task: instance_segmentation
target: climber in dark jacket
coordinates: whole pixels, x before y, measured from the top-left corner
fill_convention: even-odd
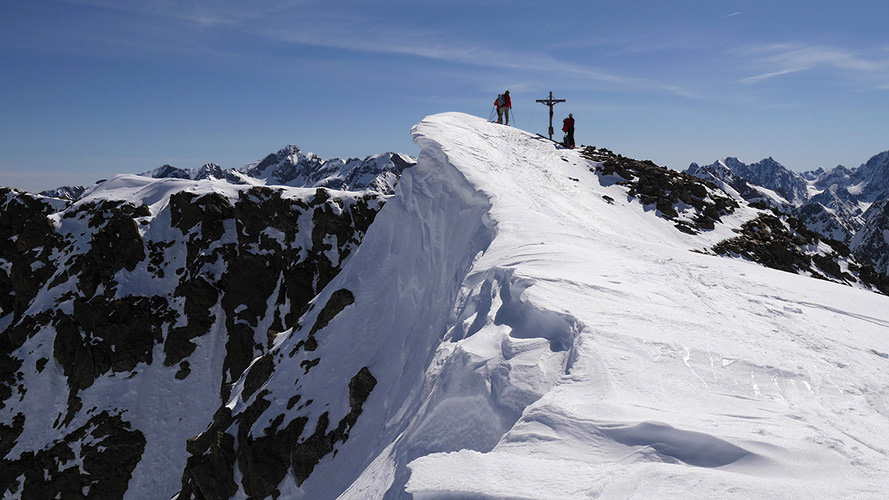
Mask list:
[[[562,131],[566,133],[564,141],[564,146],[574,150],[575,145],[574,134],[575,121],[572,114],[569,113],[569,116],[563,120],[563,126]]]

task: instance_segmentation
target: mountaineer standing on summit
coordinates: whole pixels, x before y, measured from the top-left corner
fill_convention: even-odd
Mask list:
[[[563,120],[563,126],[562,131],[566,133],[564,140],[564,146],[573,150],[575,146],[574,133],[574,128],[575,122],[573,116],[573,114],[569,113],[569,116]]]
[[[505,114],[505,124],[509,126],[509,111],[511,108],[511,102],[509,90],[507,90],[502,94],[498,95],[497,99],[495,101],[495,105],[497,112],[498,119],[497,123],[503,123],[503,119]]]

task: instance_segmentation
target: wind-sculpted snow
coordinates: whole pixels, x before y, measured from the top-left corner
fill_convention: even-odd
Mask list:
[[[300,492],[310,498],[332,498],[348,488],[376,457],[397,477],[405,476],[409,459],[457,440],[472,444],[458,435],[450,435],[454,427],[444,407],[437,413],[423,403],[424,375],[444,333],[458,290],[476,255],[485,250],[493,233],[483,216],[490,205],[486,198],[471,188],[464,177],[446,162],[446,155],[433,143],[422,142],[424,170],[408,170],[399,183],[397,195],[387,203],[364,238],[362,244],[294,328],[278,335],[267,357],[255,362],[234,389],[232,398],[219,412],[212,425],[194,441],[180,498],[202,498],[218,494],[214,479],[225,478],[223,496],[232,495],[241,487],[247,495],[291,497]],[[366,401],[354,400],[352,377],[362,372],[374,381]],[[273,455],[280,468],[256,467],[254,458],[268,453],[266,440],[277,444]],[[395,497],[402,495],[404,479],[385,477],[386,486],[365,499],[383,495],[390,486]],[[492,446],[504,429],[495,417],[485,445]],[[258,388],[246,390],[253,371],[264,369]],[[416,414],[425,407],[440,418],[423,421]],[[239,445],[230,449],[212,446],[217,437]],[[399,438],[405,432],[429,437],[429,441]],[[275,368],[267,371],[264,359],[270,359]],[[392,443],[391,455],[379,455]],[[464,405],[452,407],[459,414]],[[498,415],[482,410],[481,415]]]
[[[492,201],[486,219],[496,229],[494,239],[463,280],[447,335],[429,368],[423,410],[402,438],[420,442],[426,453],[414,452],[408,469],[406,489],[415,498],[728,498],[829,498],[839,495],[869,497],[884,491],[889,445],[873,423],[886,423],[889,389],[884,382],[889,366],[864,346],[888,345],[886,296],[694,252],[729,238],[761,212],[746,206],[719,215],[712,228],[681,232],[655,201],[646,202],[629,186],[615,183],[601,167],[571,151],[560,150],[519,131],[452,114],[430,117],[417,127],[419,137],[432,139],[470,183]],[[458,429],[484,430],[476,445],[454,444],[442,414]],[[378,457],[358,483],[368,489],[386,468]],[[497,428],[489,423],[494,413],[505,431],[491,448]],[[379,457],[398,457],[399,442]],[[401,496],[390,487],[387,499]]]

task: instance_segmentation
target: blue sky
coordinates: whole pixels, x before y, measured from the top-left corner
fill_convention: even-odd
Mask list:
[[[118,173],[137,173],[167,164],[190,169],[208,162],[237,168],[291,143],[324,157],[361,157],[386,151],[418,154],[408,131],[428,114],[454,110],[487,117],[497,93],[510,88],[514,106],[514,124],[531,132],[546,133],[547,107],[534,102],[550,92],[568,101],[555,107],[557,122],[571,111],[577,120],[577,143],[607,147],[623,154],[679,169],[733,155],[749,163],[770,156],[791,169],[806,170],[843,164],[852,168],[889,147],[889,41],[885,28],[889,4],[882,1],[674,1],[646,0],[551,2],[512,0],[320,0],[161,0],[4,0],[0,28],[0,184],[36,191],[71,184],[87,185]]]

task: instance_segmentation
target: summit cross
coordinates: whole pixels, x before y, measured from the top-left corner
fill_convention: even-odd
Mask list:
[[[554,131],[552,123],[553,117],[553,107],[556,103],[563,102],[567,101],[564,99],[554,99],[551,90],[547,99],[539,99],[535,101],[545,104],[549,107],[549,126],[548,131],[549,135],[549,139],[552,140],[553,135]]]

